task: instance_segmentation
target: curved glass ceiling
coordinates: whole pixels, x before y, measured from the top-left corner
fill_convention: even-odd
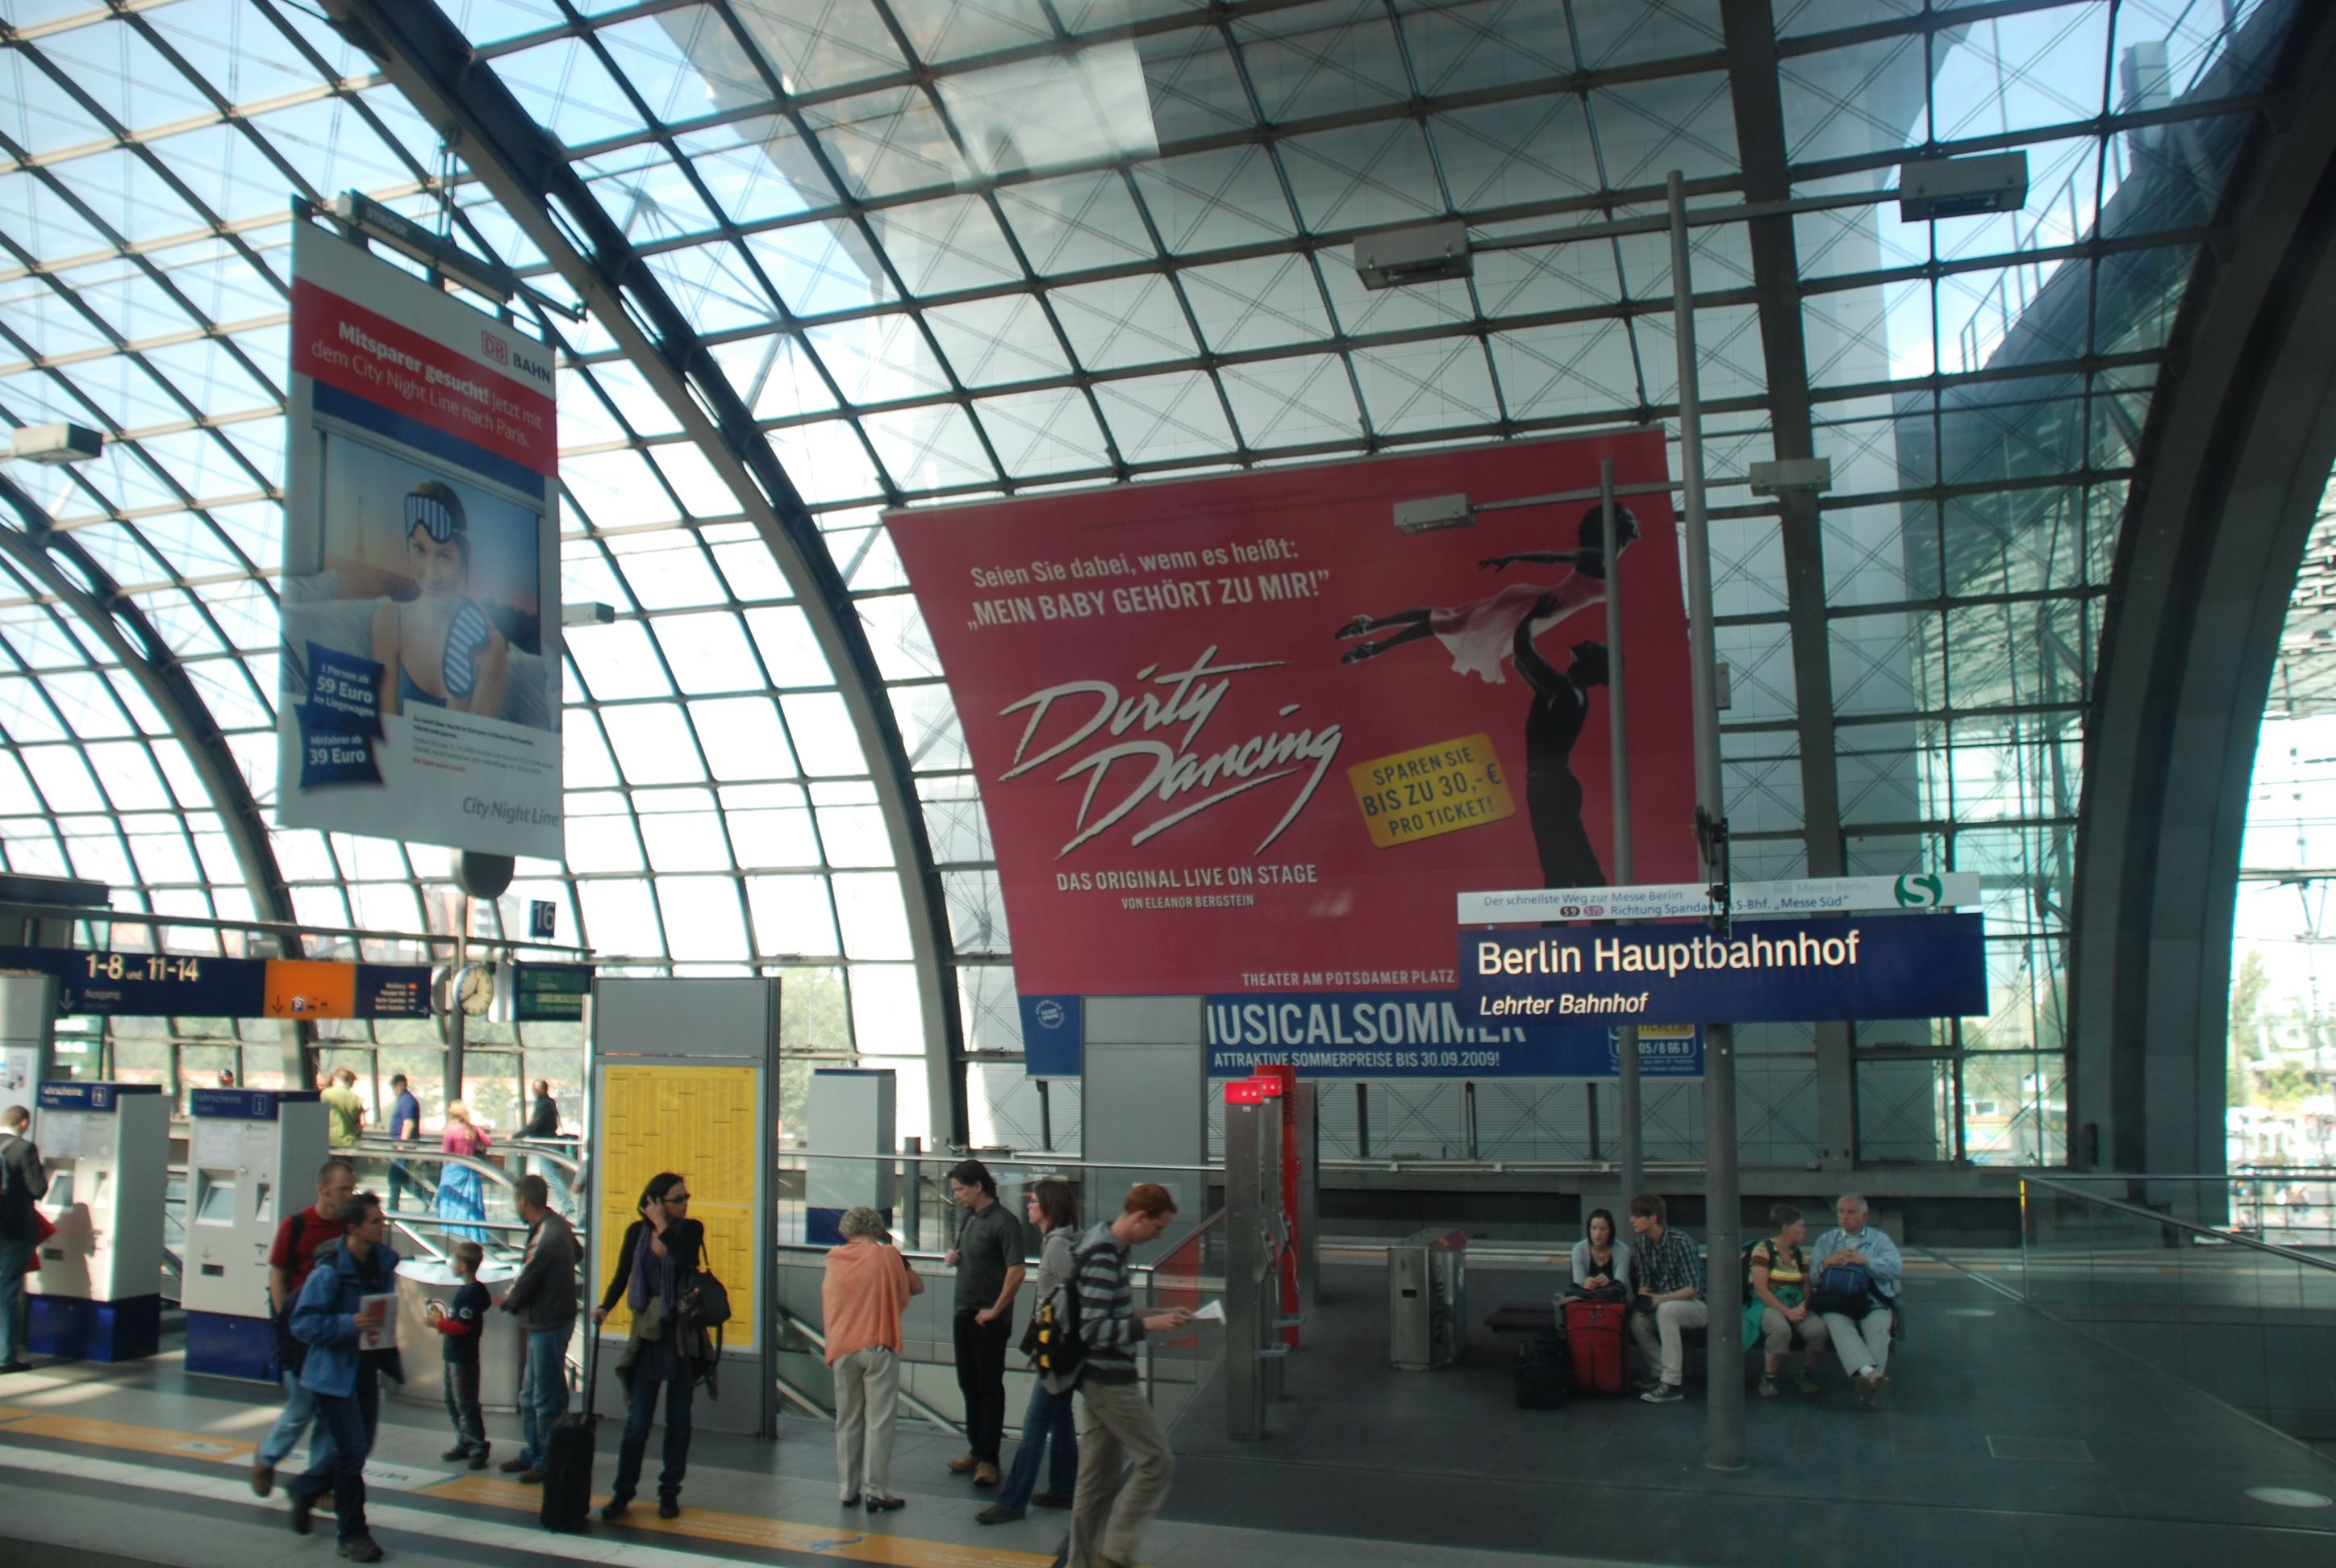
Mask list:
[[[1487,233],[1656,208],[1666,170],[1684,170],[1698,203],[1883,189],[1908,154],[2025,149],[2031,192],[2022,211],[1942,224],[1901,224],[1893,203],[1802,216],[1784,277],[1736,223],[1696,231],[1696,284],[1729,708],[1728,776],[1747,875],[1792,874],[1812,833],[1845,835],[1851,870],[1978,869],[1999,891],[1999,1017],[1929,1039],[1942,1064],[1859,1064],[1860,1117],[1874,1155],[2010,1157],[2049,1131],[2060,1065],[2059,913],[2101,593],[2164,337],[2292,5],[2180,0],[1987,5],[1971,20],[1918,0],[1775,0],[1775,39],[1728,37],[1717,0],[443,0],[443,10],[566,156],[698,332],[815,515],[886,679],[949,904],[966,1039],[976,1058],[975,1139],[1037,1143],[1037,1116],[1017,1066],[1007,937],[977,794],[934,656],[876,520],[882,506],[1665,419],[1675,398],[1667,242],[1658,234],[1481,255],[1472,279],[1367,293],[1345,258],[1358,229],[1457,214]],[[90,876],[163,912],[251,916],[254,898],[186,739],[216,726],[263,808],[271,799],[289,203],[356,188],[497,257],[554,298],[568,287],[368,57],[291,0],[0,1],[0,416],[95,425],[110,443],[93,464],[5,472],[121,586],[192,679],[200,710],[161,712],[51,582],[0,554],[0,856],[13,871]],[[827,998],[806,1044],[878,1056],[926,1052],[900,881],[865,755],[790,584],[708,458],[606,332],[521,309],[560,350],[565,596],[618,611],[569,642],[567,864],[530,863],[479,930],[524,931],[529,900],[556,901],[563,938],[658,970],[783,969]],[[278,829],[271,846],[301,920],[329,925],[446,929],[443,852]],[[1780,423],[1809,425],[1835,477],[1821,510],[1823,662],[1792,643],[1778,512],[1742,486]],[[1747,1159],[1800,1164],[1811,1147],[1808,1032],[1775,1030],[1745,1068]],[[1807,820],[1800,765],[1808,670],[1828,671],[1840,822]],[[1526,1094],[1506,1135],[1519,1154],[1568,1151],[1579,1129]],[[910,1071],[902,1130],[925,1130]]]

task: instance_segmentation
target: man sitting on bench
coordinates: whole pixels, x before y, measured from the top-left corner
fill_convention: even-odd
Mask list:
[[[1683,1398],[1684,1363],[1683,1329],[1706,1328],[1708,1321],[1704,1267],[1697,1247],[1688,1234],[1666,1226],[1667,1205],[1660,1195],[1642,1193],[1630,1200],[1630,1221],[1638,1241],[1631,1250],[1639,1290],[1628,1320],[1645,1367],[1657,1369],[1642,1387],[1641,1397],[1648,1403],[1673,1403]]]

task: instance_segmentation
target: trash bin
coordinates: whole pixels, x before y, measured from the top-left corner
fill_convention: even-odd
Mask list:
[[[403,1385],[384,1381],[384,1389],[401,1400],[431,1405],[443,1405],[442,1338],[430,1320],[430,1303],[449,1306],[461,1282],[451,1265],[423,1259],[400,1262],[397,1273],[398,1341],[404,1377]],[[491,1311],[480,1345],[481,1401],[483,1411],[515,1411],[523,1363],[523,1334],[515,1317]],[[482,1263],[478,1278],[494,1294],[500,1296],[518,1271],[514,1265],[492,1261]]]
[[[1426,1370],[1460,1360],[1465,1346],[1465,1251],[1468,1239],[1465,1231],[1429,1227],[1392,1244],[1388,1252],[1390,1358],[1398,1369]]]

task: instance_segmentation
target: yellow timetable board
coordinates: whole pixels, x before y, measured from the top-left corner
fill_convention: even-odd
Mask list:
[[[1510,818],[1516,811],[1507,780],[1489,735],[1481,733],[1349,765],[1347,773],[1374,846],[1387,849]]]
[[[761,1069],[754,1067],[611,1065],[602,1070],[599,1109],[603,1139],[597,1155],[602,1225],[614,1245],[638,1213],[641,1193],[650,1177],[666,1171],[683,1175],[692,1200],[688,1212],[706,1232],[705,1265],[719,1277],[730,1295],[733,1316],[724,1336],[727,1349],[759,1349],[757,1279],[754,1250]],[[621,1293],[607,1321],[610,1333],[621,1335],[629,1328],[629,1310]],[[594,1291],[604,1290],[618,1264],[612,1257]]]

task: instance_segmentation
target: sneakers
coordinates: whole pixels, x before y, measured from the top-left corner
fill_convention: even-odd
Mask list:
[[[1759,1379],[1757,1389],[1759,1396],[1765,1398],[1775,1398],[1779,1397],[1780,1389],[1775,1376],[1771,1374],[1764,1374]]]
[[[251,1491],[258,1496],[266,1497],[271,1495],[275,1480],[275,1467],[263,1460],[255,1458],[249,1476]]]
[[[1651,1404],[1680,1402],[1684,1399],[1683,1388],[1679,1385],[1664,1383],[1640,1395],[1642,1401]]]
[[[1000,1505],[991,1505],[976,1514],[977,1524],[988,1525],[998,1524],[1017,1521],[1024,1516],[1021,1512],[1008,1509]]]
[[[1857,1375],[1854,1380],[1859,1405],[1862,1408],[1870,1409],[1874,1407],[1884,1379],[1877,1370],[1870,1368]]]
[[[1809,1369],[1803,1368],[1796,1373],[1796,1387],[1800,1393],[1806,1395],[1815,1395],[1820,1391],[1819,1386]]]
[[[338,1543],[338,1556],[360,1563],[374,1563],[382,1560],[384,1554],[383,1550],[368,1534],[361,1533]]]
[[[952,1474],[968,1475],[975,1471],[979,1462],[976,1455],[969,1451],[948,1462],[948,1468]]]
[[[982,1462],[975,1467],[974,1483],[978,1487],[996,1487],[1001,1479],[998,1465],[988,1462]]]
[[[1336,638],[1342,639],[1361,636],[1372,629],[1372,618],[1368,614],[1358,616],[1342,625],[1334,635]]]

